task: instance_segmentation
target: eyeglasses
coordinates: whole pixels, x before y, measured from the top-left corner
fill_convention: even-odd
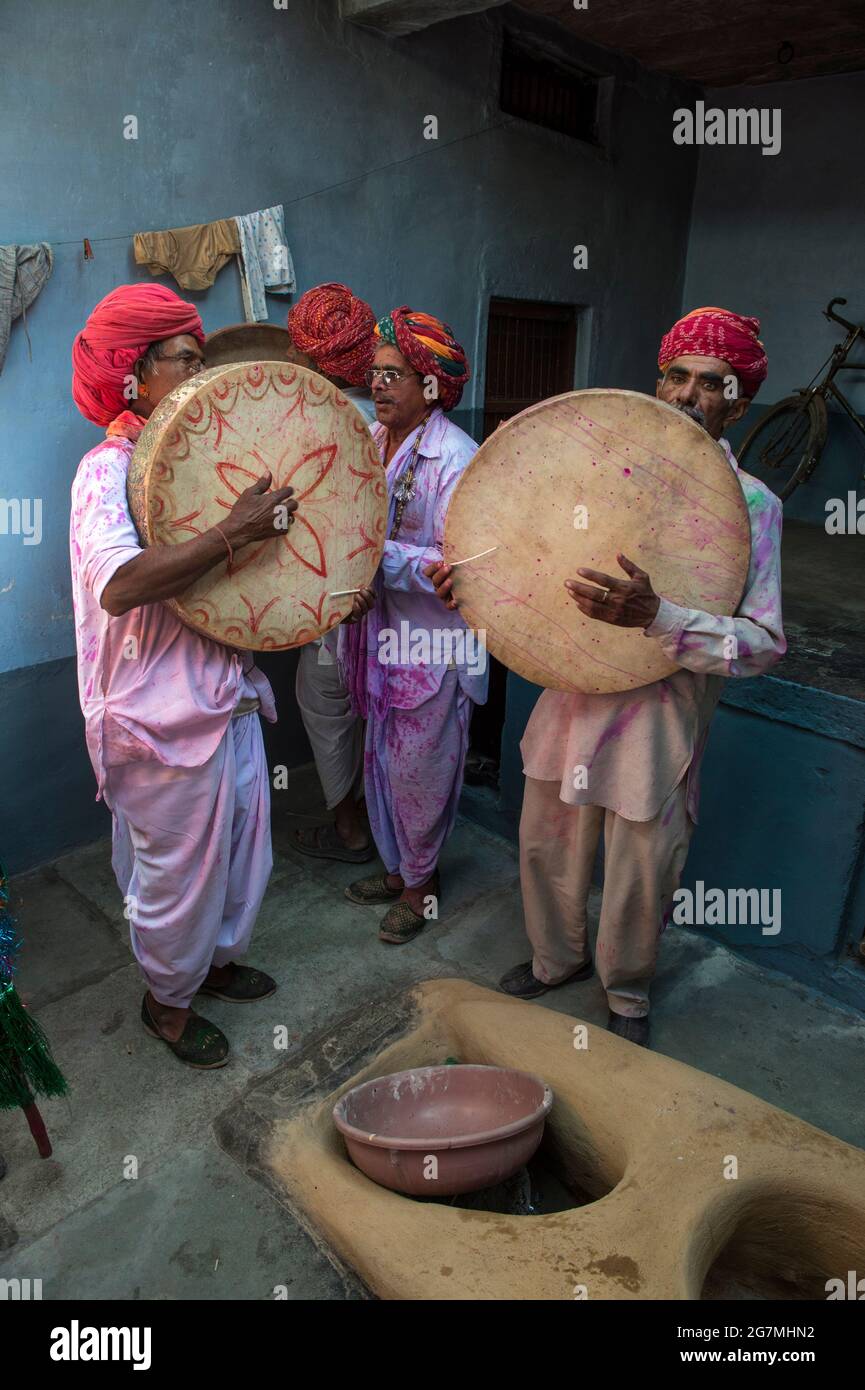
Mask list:
[[[159,356],[157,360],[162,361],[178,362],[187,373],[196,372],[204,369],[205,365],[204,358],[190,351],[185,351],[175,355],[170,355],[164,354]]]
[[[378,368],[374,367],[367,370],[364,375],[365,384],[371,388],[379,378],[386,388],[397,385],[413,377],[418,377],[422,374],[417,372],[405,373],[399,369],[393,368]]]

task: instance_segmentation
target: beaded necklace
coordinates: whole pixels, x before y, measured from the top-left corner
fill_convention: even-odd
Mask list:
[[[428,413],[414,441],[408,466],[404,472],[394,492],[394,497],[396,504],[393,523],[389,539],[394,540],[400,528],[403,514],[408,501],[414,496],[414,481],[418,455],[421,442],[431,416]]]

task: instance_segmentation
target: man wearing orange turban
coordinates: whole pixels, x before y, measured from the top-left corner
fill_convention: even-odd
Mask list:
[[[147,1032],[163,1040],[182,1062],[200,1069],[225,1065],[229,1045],[223,1033],[189,1007],[198,991],[236,1002],[265,998],[277,988],[271,977],[232,962],[246,950],[270,871],[269,782],[257,709],[275,719],[272,690],[248,653],[235,652],[184,626],[165,602],[241,547],[280,536],[274,508],[297,509],[289,487],[271,492],[268,474],[244,492],[218,527],[175,546],[142,549],[127,503],[127,472],[136,441],[158,402],[204,366],[202,324],[195,307],[160,285],[138,284],[116,288],[97,305],[73,344],[73,399],[88,420],[106,428],[106,438],[82,458],[73,484],[70,542],[80,696],[92,764],[114,822],[113,864],[130,924],[132,947],[148,986],[140,1013]]]

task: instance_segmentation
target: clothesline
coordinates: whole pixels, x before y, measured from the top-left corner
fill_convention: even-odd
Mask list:
[[[311,198],[319,197],[358,182],[382,172],[399,167],[424,156],[512,125],[512,121],[500,121],[444,143],[431,142],[432,148],[419,151],[412,155],[375,167],[360,174],[304,194],[289,200],[283,200],[283,207],[289,207]],[[118,241],[130,241],[135,232],[124,234],[116,234],[108,236],[86,238],[92,244],[101,244]],[[52,247],[81,245],[84,237],[76,237],[71,239],[51,242]]]

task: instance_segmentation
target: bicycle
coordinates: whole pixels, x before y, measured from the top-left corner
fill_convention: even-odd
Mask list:
[[[848,329],[847,338],[834,348],[809,385],[778,402],[748,433],[736,457],[741,467],[765,483],[783,503],[799,484],[810,478],[818,464],[826,441],[828,428],[827,398],[833,396],[865,438],[865,426],[834,379],[840,370],[865,370],[865,363],[847,363],[847,355],[859,338],[865,339],[865,326],[851,323],[834,312],[835,304],[846,304],[846,298],[836,297],[823,312],[825,317]],[[816,379],[824,368],[828,368],[820,381]],[[766,436],[758,450],[756,442]]]

